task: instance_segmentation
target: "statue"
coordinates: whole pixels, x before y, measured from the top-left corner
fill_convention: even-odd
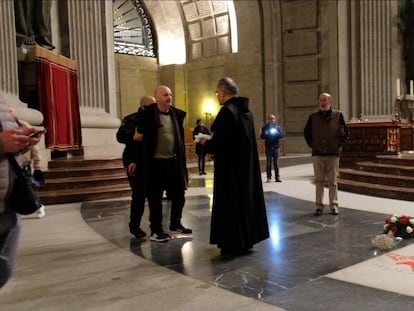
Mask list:
[[[414,79],[414,20],[414,0],[399,0],[398,3],[399,30],[402,36],[403,52],[403,57],[405,64],[405,79],[407,90],[409,89],[409,81]]]
[[[18,46],[22,45],[29,48],[37,44],[47,49],[52,50],[56,48],[49,39],[50,35],[50,18],[51,0],[14,0],[16,33],[18,40]]]

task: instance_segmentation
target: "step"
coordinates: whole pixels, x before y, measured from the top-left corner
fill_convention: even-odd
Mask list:
[[[414,201],[414,189],[383,185],[375,183],[366,183],[357,181],[347,180],[340,178],[338,180],[338,186],[339,190],[344,191],[360,194],[393,199],[399,200]]]
[[[412,154],[403,154],[401,155],[380,155],[376,156],[376,160],[380,163],[387,164],[395,165],[410,166],[414,166],[414,155]]]
[[[368,183],[373,183],[390,186],[403,187],[414,188],[414,177],[410,176],[401,176],[382,173],[368,171],[358,170],[352,169],[342,168],[339,170],[340,178],[343,179]]]
[[[110,174],[126,174],[124,166],[116,166],[112,166],[102,167],[89,167],[65,168],[56,168],[44,170],[45,177],[46,179],[65,178],[72,177],[95,176]]]
[[[55,190],[53,191],[68,189],[77,189],[81,188],[101,186],[108,185],[129,184],[128,179],[125,172],[118,173],[114,174],[110,174],[103,172],[102,174],[89,176],[72,177],[62,178],[58,178],[46,179],[46,182],[44,186],[40,188],[39,192],[50,191]]]
[[[117,197],[129,197],[131,192],[122,159],[118,158],[92,158],[86,159],[82,156],[78,156],[68,159],[54,159],[49,162],[49,168],[44,171],[46,180],[46,184],[39,192],[44,204],[55,204],[79,202],[112,198]],[[311,162],[311,157],[307,155],[306,157],[288,158],[280,158],[281,166],[285,166],[294,165]],[[187,169],[189,174],[198,173],[197,163],[191,163],[187,162]],[[207,162],[206,166],[212,166],[214,162]],[[264,162],[262,159],[261,164],[264,170]]]
[[[386,163],[379,163],[373,162],[366,161],[362,162],[357,162],[355,167],[359,170],[373,172],[379,172],[379,171],[385,174],[394,175],[410,176],[414,176],[414,166],[409,166],[401,165]]]
[[[98,168],[117,166],[123,166],[122,158],[85,158],[82,156],[77,157],[73,157],[68,159],[64,158],[60,159],[54,159],[48,162],[48,169],[61,168],[72,168],[76,169],[82,167],[100,167]]]
[[[43,204],[47,205],[52,204],[57,204],[78,202],[89,201],[122,197],[126,197],[131,195],[131,191],[129,185],[108,185],[110,186],[88,187],[80,189],[72,189],[53,191],[43,191],[39,192],[39,195]]]

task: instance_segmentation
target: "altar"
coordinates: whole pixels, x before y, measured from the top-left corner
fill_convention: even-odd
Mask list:
[[[372,161],[379,155],[397,155],[400,153],[413,151],[414,147],[414,143],[413,126],[411,122],[391,121],[378,122],[374,121],[367,121],[363,122],[351,122],[347,123],[350,133],[350,137],[348,142],[344,147],[341,157],[340,163],[341,167],[354,167],[357,161]]]

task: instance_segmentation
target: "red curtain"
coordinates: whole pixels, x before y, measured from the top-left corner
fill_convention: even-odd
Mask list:
[[[47,129],[45,140],[48,149],[61,151],[82,149],[82,143],[77,84],[77,70],[75,61],[69,59],[51,52],[46,49],[36,46],[35,50],[36,66],[37,84],[39,95],[40,110],[44,116],[44,125]]]

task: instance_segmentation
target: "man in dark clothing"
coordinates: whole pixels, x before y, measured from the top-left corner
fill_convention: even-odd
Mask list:
[[[143,177],[144,175],[142,158],[140,158],[142,155],[142,138],[136,131],[138,113],[146,106],[152,103],[155,103],[155,98],[150,96],[145,96],[141,98],[139,111],[126,116],[123,120],[121,125],[116,134],[118,142],[125,144],[125,147],[123,153],[123,162],[124,166],[127,170],[127,176],[132,192],[132,198],[130,208],[130,216],[129,227],[130,233],[138,239],[146,236],[146,234],[140,227],[141,220],[144,212],[145,200],[144,181]]]
[[[311,114],[308,119],[304,131],[304,137],[309,147],[312,148],[312,157],[315,180],[316,197],[315,202],[316,207],[315,216],[322,215],[324,207],[323,200],[325,178],[327,179],[329,190],[329,204],[332,215],[338,215],[337,178],[339,167],[339,157],[343,146],[349,138],[349,132],[342,114],[340,111],[332,109],[332,96],[328,93],[322,93],[319,97],[319,110]]]
[[[195,150],[197,155],[198,155],[198,163],[199,175],[206,175],[205,168],[205,161],[206,153],[205,146],[198,141],[195,146]],[[208,129],[204,124],[203,120],[199,118],[196,122],[197,126],[194,128],[193,133],[193,138],[195,138],[199,133],[203,134],[210,135],[210,131]]]
[[[277,124],[276,115],[270,114],[268,117],[268,122],[262,127],[261,134],[261,138],[265,140],[266,167],[267,181],[268,182],[272,181],[271,180],[272,163],[273,163],[275,174],[275,182],[281,182],[279,171],[280,142],[279,144],[280,139],[284,137],[283,129]]]
[[[138,115],[137,132],[143,135],[143,157],[146,168],[146,174],[148,178],[147,191],[147,195],[150,212],[151,241],[160,242],[167,242],[170,238],[169,234],[165,233],[162,226],[162,194],[166,190],[171,200],[170,231],[187,234],[192,233],[192,230],[183,226],[181,222],[182,212],[185,202],[185,190],[187,189],[188,179],[185,154],[184,133],[183,121],[187,113],[172,106],[172,92],[167,86],[158,86],[155,92],[156,103],[148,106]]]
[[[216,244],[220,248],[222,254],[241,255],[249,252],[253,245],[269,237],[268,227],[259,161],[253,117],[248,107],[248,98],[238,97],[238,87],[231,78],[226,77],[219,80],[217,87],[216,94],[222,107],[211,127],[212,139],[202,141],[206,146],[206,152],[214,154],[214,177],[213,202],[211,223],[210,244]]]

